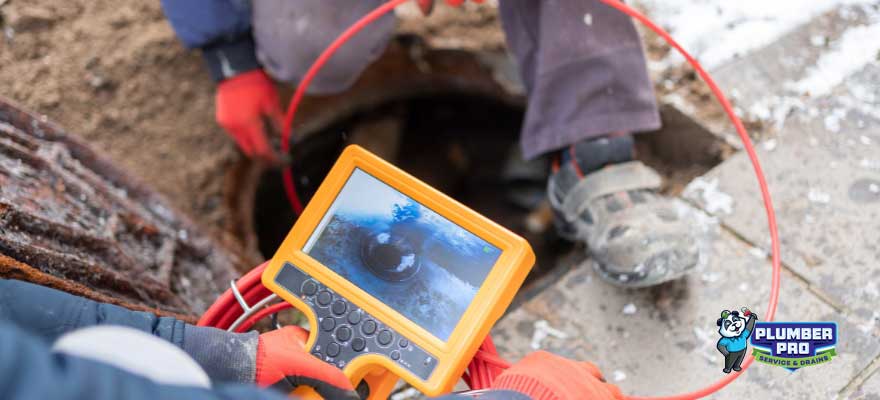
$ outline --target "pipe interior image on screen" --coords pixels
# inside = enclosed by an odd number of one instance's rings
[[[447,340],[502,252],[496,247],[360,169],[356,168],[303,248],[304,252],[442,340]]]

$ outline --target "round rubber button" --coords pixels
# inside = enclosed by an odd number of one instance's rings
[[[377,325],[375,321],[371,320],[366,320],[363,324],[361,328],[363,333],[367,335],[371,335],[376,332],[377,328]]]
[[[320,324],[321,328],[325,331],[331,331],[335,328],[336,324],[335,319],[331,317],[325,317],[321,322]]]
[[[387,330],[383,330],[377,335],[377,340],[380,345],[387,345],[391,343],[393,339],[393,336],[391,332]]]
[[[325,306],[329,304],[332,300],[332,295],[330,292],[326,291],[321,291],[317,296],[317,301],[319,305]]]
[[[304,282],[301,288],[303,294],[307,296],[311,296],[318,292],[318,285],[313,281],[309,280]]]
[[[319,359],[323,359],[323,357],[322,353],[318,351],[315,351],[311,353],[317,358]]]
[[[340,345],[334,342],[330,342],[326,347],[326,352],[328,356],[333,357],[337,356],[340,352]]]
[[[355,310],[348,314],[347,319],[347,320],[350,324],[354,325],[358,324],[361,320],[363,315],[359,312]]]
[[[355,351],[359,352],[365,349],[366,345],[366,343],[365,339],[360,337],[357,337],[352,340],[351,345],[352,349]]]
[[[400,352],[396,350],[395,350],[390,353],[390,358],[391,356],[392,360],[399,360],[401,356]]]
[[[401,338],[399,341],[399,346],[402,348],[406,348],[409,344],[408,340],[405,338]]]
[[[351,338],[352,334],[352,330],[347,326],[342,326],[338,328],[336,332],[336,336],[337,340],[342,341],[344,342],[349,340]]]
[[[347,308],[347,303],[341,300],[337,300],[332,304],[331,308],[332,312],[336,315],[342,315],[346,312]]]

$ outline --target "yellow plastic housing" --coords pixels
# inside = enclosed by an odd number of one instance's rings
[[[262,278],[263,285],[306,314],[313,331],[306,347],[310,350],[314,344],[319,330],[315,314],[302,300],[276,283],[275,279],[285,262],[290,262],[355,305],[363,309],[436,358],[437,364],[429,379],[423,380],[388,358],[377,354],[366,354],[353,359],[343,370],[355,386],[366,379],[374,396],[387,391],[375,386],[392,386],[398,376],[428,396],[437,396],[450,392],[492,327],[508,307],[534,263],[535,257],[530,245],[522,238],[358,146],[352,145],[346,148],[317,191],[272,259]],[[498,248],[502,252],[447,341],[443,341],[305,253],[302,249],[349,178],[357,167],[362,170]]]

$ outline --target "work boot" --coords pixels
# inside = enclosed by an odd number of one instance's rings
[[[699,230],[694,228],[688,215],[691,210],[683,202],[658,194],[662,179],[654,170],[637,161],[633,161],[634,143],[632,135],[620,135],[580,142],[563,151],[548,181],[548,197],[555,213],[555,222],[560,235],[570,240],[585,242],[594,261],[594,267],[603,278],[617,285],[629,287],[644,287],[676,279],[695,267],[700,259]]]

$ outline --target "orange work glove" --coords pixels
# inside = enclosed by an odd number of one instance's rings
[[[607,383],[599,370],[594,364],[587,362],[578,362],[543,351],[538,351],[529,354],[497,377],[492,385],[492,389],[511,390],[528,395],[534,400],[622,400],[624,397],[617,386]]]
[[[216,95],[216,120],[237,143],[239,147],[247,156],[261,159],[274,163],[278,158],[268,141],[264,122],[272,125],[276,132],[280,132],[283,121],[278,94],[271,80],[262,69],[256,69],[235,76],[222,81],[218,85]]]
[[[359,397],[352,387],[350,382],[340,369],[318,359],[304,350],[309,335],[308,331],[296,326],[288,326],[281,329],[265,333],[259,336],[256,359],[256,372],[255,381],[258,386],[277,389],[288,394],[301,385],[305,385],[314,388],[316,392],[326,399],[347,399],[358,400]]]

